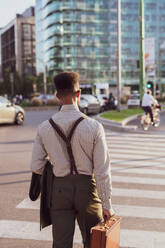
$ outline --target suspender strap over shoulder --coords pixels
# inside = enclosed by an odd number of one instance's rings
[[[87,117],[83,116],[81,117],[77,120],[75,122],[68,136],[68,137],[64,134],[60,127],[52,120],[52,118],[49,119],[49,123],[51,124],[54,129],[58,134],[64,141],[66,143],[68,155],[69,155],[71,169],[70,167],[70,174],[78,174],[78,173],[75,162],[71,145],[71,140],[74,132],[79,123]]]

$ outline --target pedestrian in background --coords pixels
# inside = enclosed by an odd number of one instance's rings
[[[108,109],[115,109],[115,98],[111,92],[110,92],[108,100],[108,104],[107,102],[108,106]]]
[[[149,88],[146,93],[144,93],[142,100],[142,109],[147,113],[145,114],[149,113],[151,120],[151,122],[153,126],[155,125],[153,117],[152,106],[153,105],[157,105],[158,103],[156,99],[152,96],[152,92]]]
[[[79,110],[78,106],[80,98],[79,77],[78,73],[72,72],[62,72],[55,77],[54,81],[57,92],[57,96],[62,104],[61,110],[53,115],[50,121],[45,121],[39,126],[33,148],[31,166],[32,171],[41,174],[45,165],[48,156],[53,168],[54,175],[50,211],[52,224],[53,240],[53,248],[72,248],[76,218],[80,228],[84,244],[84,248],[90,248],[90,229],[104,219],[109,219],[114,213],[111,201],[111,182],[110,161],[109,154],[106,142],[104,130],[101,124],[95,120],[85,116]],[[71,146],[71,148],[68,141],[66,145],[65,139],[69,134]],[[70,132],[72,128],[72,136]]]

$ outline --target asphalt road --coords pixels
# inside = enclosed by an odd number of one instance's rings
[[[138,248],[164,248],[165,240],[164,234],[165,230],[164,226],[165,206],[164,198],[165,184],[165,167],[164,169],[165,159],[164,153],[165,147],[164,140],[165,136],[164,127],[164,121],[165,115],[161,115],[161,124],[159,128],[146,133],[127,133],[113,132],[110,130],[106,130],[106,138],[111,157],[112,164],[113,200],[114,207],[117,214],[122,216],[121,239],[121,248],[131,247]],[[39,230],[39,203],[33,203],[28,200],[28,193],[31,174],[29,167],[33,142],[36,132],[38,124],[51,117],[54,111],[30,111],[26,113],[26,118],[23,126],[5,125],[0,125],[0,248],[51,248],[51,232],[50,228],[41,232]],[[79,233],[75,238],[75,243],[74,248],[80,247],[79,242]]]
[[[7,125],[1,125],[0,128],[0,220],[10,220],[10,222],[5,225],[8,230],[12,228],[11,221],[21,221],[35,222],[39,221],[39,211],[23,209],[16,209],[17,205],[24,199],[28,197],[28,193],[31,174],[29,167],[31,156],[32,147],[38,125],[43,121],[51,117],[54,111],[27,111],[25,121],[23,126]],[[0,247],[3,248],[46,248],[51,247],[51,242],[30,240],[19,238],[13,239],[13,237],[9,239],[5,238],[5,231],[0,230]],[[5,227],[0,222],[0,229]],[[18,228],[16,223],[13,228],[14,230]]]

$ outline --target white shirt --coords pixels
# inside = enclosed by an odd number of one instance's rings
[[[87,118],[80,122],[75,131],[72,138],[71,143],[76,166],[79,174],[83,174],[90,175],[94,174],[96,182],[97,191],[102,203],[103,208],[111,209],[111,183],[110,160],[109,154],[106,142],[105,135],[103,127],[100,123],[95,120],[91,118]],[[39,173],[42,173],[43,168],[45,164],[45,160],[48,155],[50,161],[53,166],[53,171],[55,176],[65,176],[70,174],[70,164],[66,146],[65,142],[62,139],[55,131],[47,120],[42,123],[38,128],[37,135],[33,147],[31,166],[32,171]],[[60,111],[52,116],[52,118],[58,126],[59,125],[65,134],[67,136],[72,127],[74,122],[84,114],[79,111],[78,106],[70,105],[63,105]]]
[[[153,104],[157,104],[157,102],[152,95],[145,93],[142,99],[142,107],[151,106]]]

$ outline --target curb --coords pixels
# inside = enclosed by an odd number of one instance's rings
[[[127,123],[137,118],[139,114],[134,115],[130,117],[126,118],[121,122],[117,122],[112,120],[110,120],[100,117],[100,113],[99,115],[97,115],[95,119],[100,122],[101,122],[104,127],[112,130],[125,131],[134,131],[139,127],[136,125],[128,125],[127,127]]]
[[[138,126],[136,125],[127,125],[127,123],[133,120],[137,119],[140,114],[133,115],[129,117],[124,119],[122,122],[118,122],[111,120],[106,119],[101,117],[100,114],[98,114],[95,119],[102,123],[102,124],[105,128],[110,129],[116,131],[138,131],[136,132],[140,131],[136,129],[138,129]],[[160,113],[164,113],[165,111],[165,110],[162,109]]]
[[[129,117],[124,119],[121,123],[122,127],[123,126],[127,125],[127,123],[133,120],[137,119],[140,114],[135,114],[137,115],[133,115]]]

